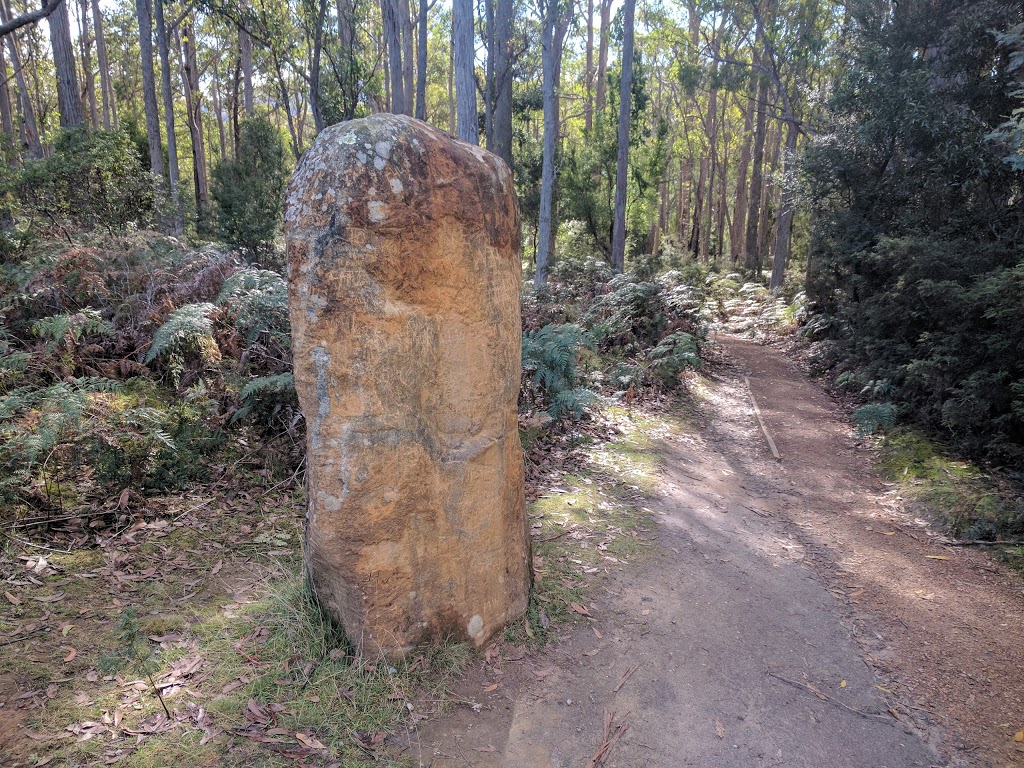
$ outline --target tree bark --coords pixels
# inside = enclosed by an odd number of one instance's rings
[[[417,51],[416,96],[415,118],[426,121],[426,101],[428,34],[428,0],[419,0],[417,27],[418,38]]]
[[[239,29],[239,44],[243,91],[243,106],[246,117],[253,117],[255,108],[254,101],[252,51],[252,38],[246,30]]]
[[[546,285],[551,254],[553,193],[555,171],[554,164],[558,127],[557,103],[555,84],[554,39],[558,13],[558,0],[545,0],[542,34],[542,78],[543,114],[542,175],[538,219],[537,250],[534,284],[538,288]]]
[[[290,136],[293,154],[296,161],[301,157],[301,148],[298,134],[295,123],[295,117],[292,110],[291,98],[280,60],[276,53],[272,52],[272,58],[278,82],[279,89],[286,114],[286,118]]]
[[[596,110],[600,112],[604,109],[607,103],[607,65],[610,29],[610,16],[612,0],[600,0],[600,21],[596,99]]]
[[[3,48],[2,41],[0,41],[0,126],[4,132],[3,143],[3,151],[9,167],[16,167],[18,163],[18,153],[16,149],[16,140],[11,96],[9,86],[9,73]]]
[[[387,53],[388,72],[390,87],[390,111],[394,114],[406,114],[405,85],[403,75],[402,52],[402,28],[400,16],[400,5],[399,0],[381,0],[383,28]]]
[[[81,100],[75,65],[74,49],[70,33],[70,25],[66,2],[58,5],[47,19],[49,25],[51,48],[56,76],[60,121],[61,127],[70,128],[85,124],[85,116]]]
[[[738,163],[736,186],[736,196],[730,241],[731,249],[731,260],[734,266],[744,262],[745,250],[746,219],[748,206],[748,176],[751,157],[753,125],[753,117],[756,107],[754,99],[750,98],[744,117],[744,126],[743,131],[744,139]]]
[[[623,0],[623,39],[621,59],[620,96],[618,131],[617,166],[615,195],[613,234],[611,258],[613,271],[622,272],[624,268],[626,241],[626,211],[628,176],[628,158],[630,127],[634,28],[635,0]]]
[[[196,205],[196,220],[200,227],[204,227],[207,223],[209,211],[209,188],[204,137],[202,122],[202,94],[200,89],[199,74],[194,34],[194,19],[190,16],[183,21],[182,31],[176,32],[186,103],[193,158],[193,176]]]
[[[327,0],[318,0],[317,15],[310,54],[310,70],[308,79],[309,87],[309,102],[313,117],[315,130],[317,134],[324,130],[325,124],[320,96],[321,67],[323,47],[323,38],[327,9]]]
[[[593,28],[594,16],[594,0],[587,0],[587,33],[585,59],[585,84],[586,97],[584,111],[584,127],[587,132],[591,131],[593,126],[593,107],[594,103],[593,84],[594,77],[593,54],[594,32]]]
[[[457,106],[457,137],[472,144],[479,144],[479,128],[475,76],[474,17],[472,0],[453,0],[453,36],[454,48],[455,90]]]
[[[398,0],[398,7],[402,38],[402,61],[403,91],[405,98],[405,105],[403,113],[412,116],[414,109],[414,31],[409,0]]]
[[[513,163],[512,150],[512,122],[513,112],[512,108],[513,84],[512,68],[514,63],[511,49],[514,20],[514,0],[497,0],[495,23],[495,62],[494,73],[495,83],[493,129],[493,151],[511,167]]]
[[[118,123],[115,98],[111,78],[108,51],[104,34],[102,14],[98,0],[92,0],[91,5],[97,50],[104,128],[108,130],[117,128]]]
[[[162,186],[165,169],[160,134],[160,122],[156,97],[153,48],[152,47],[153,25],[151,0],[136,0],[136,7],[139,31],[143,100],[150,160],[151,171],[159,177]]]
[[[20,53],[16,34],[12,32],[4,37],[0,44],[6,39],[18,92],[18,101],[20,117],[19,126],[22,136],[22,150],[32,159],[39,159],[43,157],[43,151],[38,128],[35,111],[33,107]],[[0,0],[0,20],[6,23],[11,19],[10,9],[7,0]]]
[[[85,98],[88,105],[91,125],[93,130],[99,130],[100,124],[99,112],[96,94],[96,83],[95,72],[92,65],[92,57],[91,53],[93,40],[89,33],[90,0],[79,0],[79,15],[78,20],[80,33],[78,38],[81,55],[83,76],[85,88]]]
[[[799,131],[797,124],[791,120],[787,125],[787,132],[785,146],[783,181],[779,211],[777,221],[772,273],[769,286],[770,290],[777,292],[783,287],[785,271],[789,258],[791,245],[793,221],[795,210],[795,197],[793,187],[787,177],[791,174],[796,157],[797,142]]]
[[[168,162],[168,173],[172,221],[170,222],[172,234],[181,235],[184,230],[183,212],[180,196],[179,172],[175,126],[173,94],[171,84],[171,73],[167,32],[164,16],[163,0],[154,0],[154,18],[161,69],[161,77]]]
[[[759,78],[756,100],[756,115],[750,188],[746,227],[745,250],[745,267],[748,272],[760,271],[761,260],[759,230],[763,179],[764,151],[767,127],[767,113],[766,102],[768,98],[768,86],[765,78]]]
[[[220,87],[219,55],[213,59],[212,68],[213,75],[211,87],[211,93],[213,101],[214,112],[216,116],[219,135],[220,160],[222,160],[227,157],[227,147],[226,134],[223,110],[223,104]]]
[[[483,0],[484,10],[484,35],[486,54],[484,86],[483,91],[485,125],[484,132],[486,149],[493,151],[494,142],[493,123],[495,88],[495,44],[496,46],[494,0]]]

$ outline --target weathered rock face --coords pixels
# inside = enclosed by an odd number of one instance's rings
[[[381,114],[327,128],[305,154],[290,183],[285,212],[296,389],[308,425],[306,563],[317,597],[366,654],[398,655],[418,643],[450,636],[480,644],[526,609],[531,576],[528,533],[523,496],[523,467],[516,412],[521,362],[519,215],[511,174],[500,159],[410,118]]]

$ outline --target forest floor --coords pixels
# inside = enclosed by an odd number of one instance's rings
[[[792,362],[774,349],[722,334],[721,356],[711,376],[691,382],[695,405],[680,426],[660,436],[661,480],[647,502],[655,542],[641,562],[598,575],[574,609],[581,619],[538,652],[524,654],[520,645],[497,643],[461,682],[454,699],[476,703],[420,723],[408,747],[421,766],[579,767],[618,766],[851,766],[1024,766],[1024,587],[1019,577],[980,551],[951,547],[905,510],[898,487],[881,482],[869,443],[855,437],[842,410]],[[746,378],[782,457],[775,461],[756,422]]]

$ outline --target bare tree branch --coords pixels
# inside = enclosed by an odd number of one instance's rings
[[[41,7],[34,11],[26,13],[10,19],[0,25],[0,38],[1,38],[22,27],[37,22],[42,19],[47,17],[55,11],[63,0],[43,0]]]

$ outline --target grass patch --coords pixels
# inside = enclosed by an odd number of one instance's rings
[[[928,516],[953,537],[959,539],[993,541],[1024,538],[1024,501],[1020,487],[999,472],[987,472],[977,465],[954,457],[944,448],[913,429],[900,429],[882,439],[878,464],[887,479],[900,485],[906,499],[924,508]],[[1023,547],[1006,547],[1001,554],[1019,567],[1024,564]]]
[[[575,450],[572,471],[550,473],[545,479],[546,491],[528,507],[533,537],[535,584],[526,621],[506,629],[505,640],[535,646],[542,644],[560,625],[588,619],[573,606],[586,607],[588,595],[598,577],[643,559],[654,547],[652,511],[644,505],[659,481],[658,441],[672,430],[685,428],[675,416],[626,409],[615,405],[602,408],[596,417],[602,437],[582,433]]]

